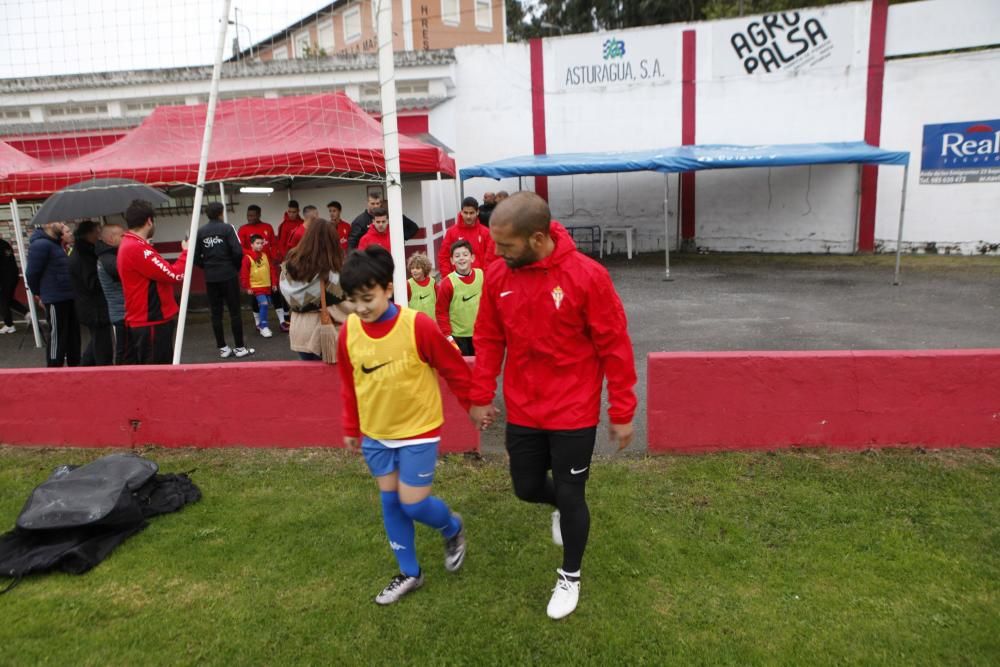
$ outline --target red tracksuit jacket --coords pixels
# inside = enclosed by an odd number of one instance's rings
[[[473,268],[479,268],[485,270],[497,259],[493,242],[488,228],[481,224],[478,219],[472,226],[465,225],[459,214],[457,223],[448,229],[444,235],[438,255],[438,269],[443,277],[454,271],[454,267],[451,261],[451,247],[453,243],[461,239],[468,240],[472,248],[474,257]]]
[[[123,236],[117,257],[117,266],[123,289],[126,310],[125,319],[127,325],[133,327],[153,325],[168,321],[177,314],[179,309],[174,297],[174,287],[183,282],[187,250],[183,251],[173,264],[168,264],[156,251],[150,242],[130,231]]]
[[[243,248],[245,252],[250,252],[252,248],[250,237],[253,235],[259,235],[263,237],[265,242],[265,250],[271,253],[274,249],[274,245],[276,240],[273,228],[270,223],[262,221],[254,224],[246,223],[240,227],[237,234]]]
[[[387,226],[385,233],[379,233],[373,224],[359,241],[357,249],[362,251],[369,246],[377,244],[380,245],[391,253],[390,231]]]
[[[631,422],[636,408],[634,358],[624,310],[605,267],[578,251],[564,227],[553,221],[550,233],[557,244],[552,255],[536,263],[512,270],[502,260],[492,264],[487,272],[473,338],[477,356],[469,399],[475,406],[492,403],[505,352],[504,391],[508,422],[526,427],[550,430],[564,430],[594,427],[599,421],[603,379],[607,377],[611,420],[614,424]]]
[[[295,220],[290,220],[286,211],[282,223],[279,225],[277,238],[273,247],[269,248],[272,258],[279,262],[283,262],[289,250],[295,246],[292,242],[292,236],[298,227],[302,226],[304,222],[301,216]]]

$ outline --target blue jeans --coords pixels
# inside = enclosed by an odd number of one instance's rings
[[[270,297],[265,294],[257,294],[255,297],[258,309],[259,319],[259,327],[262,328],[268,326],[268,308],[270,304]]]

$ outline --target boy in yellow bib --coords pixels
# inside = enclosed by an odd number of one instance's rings
[[[463,239],[453,243],[451,250],[451,260],[455,270],[447,276],[443,278],[438,288],[436,311],[437,323],[442,332],[457,345],[464,356],[475,356],[473,341],[473,332],[484,281],[484,274],[482,269],[472,267],[475,260],[471,243]]]
[[[424,313],[433,319],[435,318],[436,293],[436,282],[431,275],[432,267],[429,259],[426,254],[418,252],[413,254],[407,261],[407,266],[410,277],[407,282],[408,298],[409,307]]]
[[[343,327],[338,344],[338,364],[342,379],[345,445],[351,449],[359,446],[380,490],[385,533],[401,570],[375,598],[376,604],[389,605],[423,584],[423,572],[416,558],[414,520],[438,530],[444,539],[445,569],[454,573],[463,565],[466,549],[463,519],[431,492],[443,414],[437,371],[441,373],[464,407],[470,407],[467,398],[472,373],[460,355],[425,314],[392,304],[394,264],[390,253],[377,244],[350,254],[340,274],[340,285],[356,309]]]

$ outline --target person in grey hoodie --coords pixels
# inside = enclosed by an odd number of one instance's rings
[[[223,205],[218,202],[211,202],[206,208],[208,223],[199,228],[195,245],[194,263],[204,270],[208,298],[210,306],[212,326],[221,358],[245,357],[253,353],[253,349],[245,347],[243,327],[240,309],[240,294],[239,275],[243,258],[243,250],[234,227],[222,221]],[[223,306],[228,308],[235,347],[231,348],[226,343],[223,326]]]
[[[98,259],[97,268],[97,276],[107,303],[108,316],[111,322],[114,342],[114,365],[122,365],[125,348],[125,306],[123,290],[117,267],[117,256],[124,230],[122,226],[117,224],[107,224],[102,228],[101,237],[95,245]]]
[[[30,239],[25,278],[32,293],[38,297],[45,308],[50,326],[50,334],[46,352],[46,363],[48,367],[79,366],[81,356],[81,343],[80,324],[76,313],[70,277],[68,257],[62,245],[62,239],[68,228],[63,222],[51,222],[37,228]]]

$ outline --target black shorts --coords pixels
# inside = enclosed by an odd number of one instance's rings
[[[511,473],[521,475],[542,474],[551,469],[555,481],[572,483],[584,483],[589,477],[590,467],[595,444],[597,427],[568,430],[547,430],[525,427],[508,423],[506,430],[506,446],[510,459]]]

